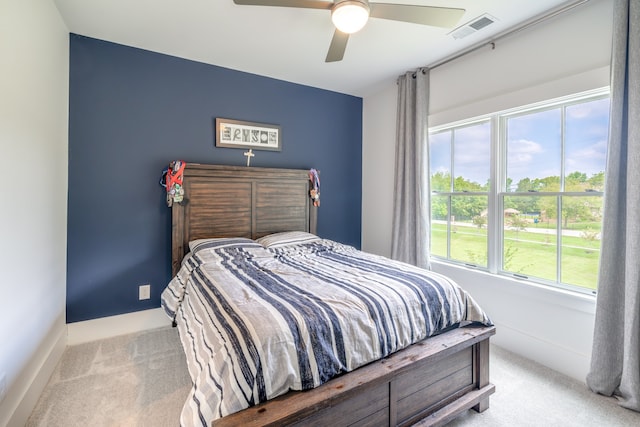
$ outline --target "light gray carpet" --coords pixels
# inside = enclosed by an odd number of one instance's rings
[[[151,427],[178,426],[180,412],[191,386],[184,354],[175,328],[167,327],[68,347],[64,353],[29,420],[26,426],[57,427],[76,427],[147,426]]]
[[[491,382],[496,385],[496,393],[491,396],[489,409],[480,414],[471,410],[447,425],[451,427],[472,426],[493,427],[538,427],[542,426],[575,427],[640,427],[640,413],[619,407],[615,398],[606,397],[592,393],[585,384],[495,346],[491,346],[490,373]]]
[[[48,427],[177,426],[181,409],[190,387],[190,381],[176,329],[160,328],[154,330],[68,347],[28,422],[29,427]],[[640,414],[619,407],[614,399],[596,395],[587,390],[585,385],[492,345],[491,352],[491,378],[497,389],[491,400],[490,408],[482,414],[470,411],[450,423],[450,427],[471,426],[560,426],[564,427],[579,426],[640,426]]]

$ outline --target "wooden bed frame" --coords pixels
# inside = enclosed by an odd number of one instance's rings
[[[214,421],[212,426],[277,426],[288,425],[311,426],[431,426],[442,425],[471,408],[481,412],[488,408],[490,396],[496,389],[489,381],[489,337],[495,334],[495,327],[463,327],[424,340],[389,356],[334,379],[313,390],[298,392],[292,391],[275,399]],[[176,275],[191,240],[210,237],[246,237],[254,239],[278,231],[305,231],[316,233],[316,208],[312,206],[309,196],[309,176],[306,170],[255,168],[212,165],[187,164],[184,175],[185,202],[172,206],[172,271]]]
[[[316,234],[316,217],[317,209],[310,204],[308,171],[304,170],[257,168],[196,164],[190,163],[184,168],[183,185],[185,192],[184,203],[172,205],[172,275],[176,274],[187,251],[189,241],[201,238],[220,237],[244,237],[255,239],[278,231],[306,231]]]

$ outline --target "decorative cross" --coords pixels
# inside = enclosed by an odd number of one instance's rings
[[[247,158],[247,167],[251,166],[250,165],[251,158],[255,156],[255,154],[253,154],[252,149],[248,149],[250,150],[246,152],[244,152],[244,156],[248,157]]]

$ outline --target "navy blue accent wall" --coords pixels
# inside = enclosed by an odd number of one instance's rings
[[[71,34],[70,40],[70,92],[67,298],[67,322],[74,322],[159,307],[161,292],[170,279],[171,222],[162,187],[158,183],[163,168],[173,159],[212,164],[245,165],[246,160],[241,149],[218,148],[214,147],[214,118],[219,117],[281,125],[283,138],[281,152],[257,151],[251,166],[307,169],[313,167],[321,171],[321,205],[318,218],[318,235],[360,247],[361,211],[362,99],[342,94],[186,60]],[[149,301],[138,301],[138,285],[151,282],[152,295]]]

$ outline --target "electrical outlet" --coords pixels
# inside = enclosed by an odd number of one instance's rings
[[[6,374],[2,373],[1,375],[0,373],[0,402],[2,402],[6,396],[7,390],[6,378]]]
[[[145,300],[150,299],[150,284],[139,285],[139,300]]]

